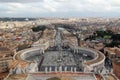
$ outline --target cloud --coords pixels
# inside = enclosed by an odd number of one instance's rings
[[[16,3],[17,2],[22,3],[26,3],[37,2],[44,1],[42,0],[0,0],[0,2],[6,3],[7,1],[8,3],[11,2],[9,3],[14,2]]]
[[[60,16],[64,15],[65,16],[74,16],[79,15],[90,16],[88,15],[93,16],[106,16],[110,15],[112,16],[116,14],[116,15],[120,16],[120,15],[118,15],[120,12],[120,1],[118,0],[0,0],[0,9],[2,13],[0,13],[0,16],[58,16],[56,15]]]

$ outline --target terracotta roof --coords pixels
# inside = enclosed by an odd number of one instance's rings
[[[6,80],[26,80],[27,76],[27,74],[13,74],[15,75],[10,75],[8,79]]]
[[[10,68],[15,69],[19,64],[21,68],[24,69],[25,68],[29,65],[31,64],[28,62],[16,60],[14,60],[11,64]]]

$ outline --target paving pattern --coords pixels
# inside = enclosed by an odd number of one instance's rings
[[[69,53],[65,51],[62,51],[61,53],[58,51],[48,51],[50,52],[46,52],[44,55],[44,57],[45,57],[42,65],[47,66],[51,66],[49,65],[54,66],[59,66],[62,65],[60,66],[72,65],[76,65],[72,54],[69,52]],[[61,56],[61,60],[59,54],[63,55]]]

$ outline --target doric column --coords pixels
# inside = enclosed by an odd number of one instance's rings
[[[67,67],[65,65],[65,73],[67,71]]]
[[[55,67],[55,72],[57,72],[57,67]]]
[[[50,65],[49,70],[50,73],[52,69]]]
[[[71,72],[73,72],[73,67],[71,67]]]
[[[74,48],[74,52],[75,54],[75,50]]]
[[[48,69],[49,68],[45,67],[45,71],[47,74],[48,70]]]
[[[44,48],[42,51],[43,55],[44,53]]]
[[[62,66],[60,66],[59,69],[60,72],[62,72]]]
[[[76,51],[78,54],[78,49]]]
[[[76,67],[74,67],[74,72],[76,72]]]

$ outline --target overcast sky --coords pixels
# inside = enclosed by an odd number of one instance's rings
[[[120,0],[0,0],[0,17],[120,17]]]

